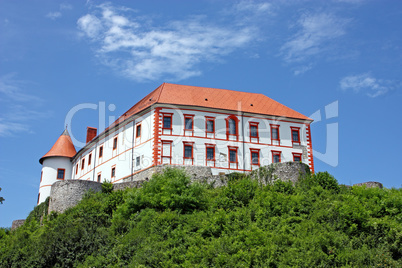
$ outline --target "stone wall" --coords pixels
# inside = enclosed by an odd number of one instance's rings
[[[78,204],[86,192],[90,190],[97,192],[101,191],[101,184],[97,182],[90,181],[76,180],[65,180],[56,182],[52,185],[51,190],[49,204],[49,213],[53,211],[61,213],[65,211],[65,210]]]
[[[365,185],[367,187],[365,188],[370,188],[377,187],[381,189],[383,188],[383,185],[379,182],[370,181],[368,182],[359,183],[352,185],[355,186],[361,186]]]
[[[25,219],[22,219],[18,220],[14,220],[12,223],[11,231],[12,230],[14,230],[18,228],[24,224],[25,223]]]
[[[299,179],[299,178],[310,174],[309,166],[303,163],[299,162],[284,162],[282,163],[276,163],[265,166],[253,171],[250,173],[251,177],[258,180],[264,184],[268,184],[278,179],[285,181],[291,181],[294,185]]]

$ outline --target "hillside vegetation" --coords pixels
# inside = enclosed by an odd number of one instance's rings
[[[61,214],[46,215],[46,202],[34,209],[23,226],[14,231],[0,228],[0,267],[300,267],[402,267],[402,190],[340,186],[332,176],[325,172],[305,177],[295,185],[280,181],[264,186],[246,176],[239,174],[231,175],[227,186],[216,188],[201,183],[192,183],[182,170],[168,168],[165,173],[156,175],[141,188],[113,192],[110,184],[104,183],[102,193],[88,193],[80,204]]]

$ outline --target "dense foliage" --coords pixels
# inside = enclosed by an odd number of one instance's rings
[[[182,171],[177,169],[169,169],[163,174],[156,175],[140,189],[128,189],[124,191],[111,191],[110,185],[104,185],[102,193],[88,193],[80,204],[64,213],[45,215],[43,207],[34,210],[23,226],[14,231],[0,229],[0,267],[174,267],[207,267],[211,266],[240,267],[330,267],[334,266],[373,267],[402,267],[402,190],[340,186],[329,173],[318,173],[302,179],[295,185],[280,181],[264,186],[246,176],[231,176],[227,186],[215,189],[205,184],[192,183]]]

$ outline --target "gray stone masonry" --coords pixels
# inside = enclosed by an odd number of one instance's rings
[[[14,230],[18,228],[24,224],[25,223],[25,219],[21,219],[17,220],[14,220],[12,223],[11,231],[12,230]]]
[[[52,186],[51,189],[48,212],[54,211],[60,213],[64,212],[65,210],[78,204],[79,201],[81,200],[85,193],[91,190],[95,192],[101,191],[102,188],[100,183],[91,181],[75,180],[56,181]]]
[[[310,170],[307,164],[299,162],[286,162],[282,163],[276,163],[261,167],[258,169],[251,172],[250,175],[252,178],[256,179],[265,185],[271,183],[276,180],[279,179],[283,181],[291,181],[294,185],[298,181],[300,177],[303,177],[310,174]]]
[[[381,189],[383,188],[383,185],[379,182],[370,181],[368,182],[359,183],[352,185],[355,186],[361,186],[365,185],[367,187],[365,188],[370,188],[377,187]]]

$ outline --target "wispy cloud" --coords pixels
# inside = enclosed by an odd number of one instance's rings
[[[381,96],[395,89],[401,85],[401,83],[393,80],[378,79],[373,77],[368,73],[364,73],[359,75],[347,76],[340,80],[340,88],[344,91],[351,90],[356,93],[364,92],[368,96],[373,98]]]
[[[61,17],[62,16],[61,12],[57,11],[55,12],[51,12],[47,13],[46,17],[51,19],[54,20]]]
[[[281,48],[281,54],[286,62],[290,63],[301,62],[312,59],[310,58],[317,55],[327,50],[329,44],[346,33],[346,27],[350,21],[350,19],[340,18],[330,13],[319,13],[317,14],[311,14],[303,15],[299,20],[296,25],[300,29],[293,35],[291,39],[284,44]]]
[[[0,137],[5,136],[11,136],[20,132],[31,132],[30,127],[30,123],[36,119],[45,117],[47,113],[35,109],[41,106],[43,100],[36,96],[26,93],[24,90],[28,83],[15,79],[16,74],[11,73],[0,77],[0,98],[1,96],[0,105]]]
[[[117,72],[136,80],[143,81],[165,77],[179,80],[194,76],[200,75],[201,71],[197,64],[204,62],[217,62],[222,60],[224,55],[230,54],[237,49],[245,47],[255,37],[256,33],[252,27],[219,26],[208,22],[205,18],[197,17],[179,21],[171,21],[162,26],[153,26],[143,21],[138,17],[134,17],[132,12],[114,7],[110,4],[104,4],[99,6],[92,12],[81,17],[77,23],[82,34],[90,39],[95,46],[96,55],[100,58],[103,63],[111,67]]]

